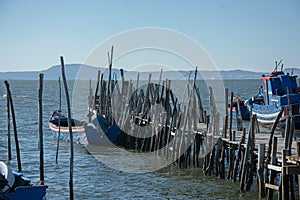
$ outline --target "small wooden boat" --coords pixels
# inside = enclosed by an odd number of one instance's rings
[[[40,200],[45,199],[46,191],[47,187],[49,186],[39,185],[33,185],[29,179],[25,178],[22,174],[14,172],[7,166],[4,162],[0,161],[0,199],[9,200],[24,200],[28,199],[33,200]]]
[[[261,75],[262,84],[256,96],[249,98],[246,103],[249,109],[252,110],[252,115],[256,115],[258,122],[264,125],[272,125],[275,121],[276,118],[280,113],[281,108],[284,108],[284,112],[283,112],[278,124],[279,127],[285,127],[286,118],[291,117],[294,119],[295,128],[298,129],[300,128],[300,88],[297,84],[297,76],[289,73],[286,74],[282,71],[283,65],[281,66],[281,70],[277,71],[278,64],[276,62],[276,66],[273,72],[268,75]]]
[[[69,141],[69,134],[68,119],[65,115],[61,115],[61,111],[57,110],[55,110],[52,114],[49,121],[49,126],[54,137],[54,138],[58,139],[58,137],[62,140]],[[86,144],[85,124],[86,123],[73,119],[72,120],[72,126],[73,140],[74,142],[79,143]]]
[[[245,104],[245,100],[243,99],[239,99],[238,97],[234,96],[233,99],[232,117],[233,119],[237,119],[237,114],[239,113],[241,116],[242,120],[250,120],[250,113],[246,105]],[[230,106],[231,104],[229,100],[228,105],[228,114],[230,111]]]

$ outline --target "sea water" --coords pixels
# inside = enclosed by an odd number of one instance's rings
[[[95,158],[98,157],[88,151],[97,147],[74,144],[74,194],[76,199],[188,199],[258,199],[258,193],[255,182],[249,193],[241,195],[239,191],[239,183],[231,180],[224,180],[218,179],[215,175],[209,176],[203,175],[202,168],[180,169],[173,166],[169,166],[154,172],[140,173],[130,173],[114,169],[101,162],[101,159],[110,159],[109,157]],[[22,166],[22,173],[27,177],[31,179],[33,183],[39,184],[39,162],[38,139],[38,81],[28,81],[14,80],[9,81],[14,105],[21,156]],[[48,121],[52,111],[59,108],[58,81],[44,81],[43,98],[43,118],[45,178],[45,185],[49,186],[47,193],[47,199],[69,199],[69,144],[66,142],[60,142],[58,160],[58,164],[55,163],[56,149],[56,141],[53,137],[48,126]],[[12,129],[12,160],[8,162],[7,157],[7,133],[6,110],[6,90],[3,83],[0,93],[0,106],[1,111],[0,118],[0,160],[8,163],[11,168],[17,169],[15,148]],[[242,98],[246,98],[255,95],[260,84],[260,80],[224,80],[225,87],[234,92]],[[72,98],[73,102],[81,102],[82,106],[77,104],[77,108],[72,107],[73,115],[79,118],[87,120],[87,95],[89,91],[87,82],[79,84],[83,92],[79,94],[72,90],[75,81],[68,81],[68,85],[70,89],[70,93],[76,93],[76,97]],[[187,84],[172,82],[172,86],[178,90],[174,93],[181,96]],[[208,108],[208,92],[203,91],[202,96],[204,107]],[[63,112],[66,112],[65,105],[65,96],[62,95]],[[215,101],[220,104],[225,101],[220,97]],[[120,164],[123,159],[130,159],[120,155]],[[112,150],[103,148],[103,152]]]

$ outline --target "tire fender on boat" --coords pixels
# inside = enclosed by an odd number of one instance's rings
[[[10,188],[12,188],[14,184],[15,180],[15,178],[13,172],[11,170],[4,162],[0,161],[0,174],[4,176],[4,178],[8,181],[7,186],[5,186],[2,190],[4,193],[10,190]]]

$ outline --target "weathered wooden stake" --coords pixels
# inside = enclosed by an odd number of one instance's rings
[[[106,106],[107,110],[106,113],[108,117],[109,121],[110,122],[111,122],[110,119],[111,115],[110,111],[111,112],[110,108],[111,106],[111,79],[112,67],[113,51],[113,47],[112,45],[111,52],[110,56],[109,58],[109,54],[108,52],[109,68],[109,73],[108,82],[107,93]]]
[[[43,79],[44,75],[42,73],[40,74],[39,75],[39,81],[38,98],[38,120],[39,126],[38,130],[39,136],[39,142],[40,160],[40,185],[44,185],[44,155],[43,138],[43,113],[42,102],[43,84]]]
[[[238,131],[242,131],[243,129],[243,125],[241,112],[240,103],[240,99],[237,99],[236,115],[237,123],[237,129]]]
[[[281,184],[282,184],[281,189],[282,199],[287,200],[289,199],[289,187],[288,174],[287,176],[285,169],[286,171],[286,157],[288,154],[288,149],[282,149],[282,164],[281,179],[282,177]]]
[[[242,151],[242,146],[245,142],[245,138],[246,132],[245,127],[243,130],[243,134],[238,146],[238,151],[237,153],[235,165],[233,171],[233,180],[235,183],[237,176],[239,163],[241,160],[241,166],[243,166]]]
[[[98,98],[97,100],[97,98],[99,89],[100,79],[101,74],[101,70],[98,70],[97,79],[95,92],[94,99],[94,109],[99,109],[97,108],[96,107]],[[98,104],[99,107],[100,103],[100,101]]]
[[[7,131],[8,141],[8,160],[9,160],[13,159],[11,157],[11,141],[10,126],[10,104],[9,97],[7,94],[7,129],[8,133]]]
[[[88,113],[88,122],[91,123],[91,118],[93,113],[92,112],[92,95],[91,82],[92,82],[90,78],[89,83],[89,89],[88,104],[88,110],[89,108]]]
[[[272,148],[271,152],[272,154],[270,158],[271,164],[272,165],[276,165],[277,163],[277,138],[275,135],[272,141],[271,150]],[[265,177],[265,178],[269,178],[269,183],[273,185],[274,184],[274,180],[276,175],[276,172],[273,170],[271,170],[270,175],[270,177]],[[267,199],[271,200],[273,197],[273,189],[268,188],[267,191]],[[265,168],[267,169],[269,168]],[[267,171],[269,170],[265,170]],[[266,180],[268,179],[264,179]]]
[[[13,126],[14,134],[16,149],[17,158],[18,170],[20,173],[22,170],[21,163],[20,152],[18,138],[16,123],[15,115],[14,111],[14,107],[11,94],[8,81],[6,79],[4,82],[6,86],[7,90],[7,95],[9,99],[11,114],[12,114]]]
[[[59,128],[58,133],[57,145],[56,152],[56,164],[58,164],[58,160],[59,144],[60,140],[61,128],[61,87],[60,76],[58,81],[59,85],[59,112],[58,110],[59,114],[58,123]]]
[[[300,141],[297,141],[296,146],[296,150],[297,156],[300,156]],[[300,174],[298,174],[298,185],[299,189],[298,187],[299,193],[299,199],[300,197]],[[299,81],[300,83],[300,78]]]
[[[259,198],[265,198],[266,194],[265,192],[265,188],[264,171],[264,162],[265,148],[265,144],[259,144],[258,155],[258,168],[257,172],[258,176],[259,194]]]
[[[71,108],[69,96],[67,83],[65,74],[64,63],[63,57],[61,55],[60,59],[61,63],[61,67],[62,77],[64,85],[65,92],[67,105],[68,117],[69,136],[70,142],[70,172],[69,183],[70,195],[70,199],[72,200],[74,199],[73,182],[73,168],[74,158],[73,139],[72,129],[71,112]]]
[[[274,124],[272,126],[270,134],[268,147],[266,159],[266,166],[265,168],[267,169],[267,166],[270,162],[271,160],[271,154],[273,141],[273,137],[275,132],[275,130],[279,121],[281,117],[283,112],[284,112],[284,107],[281,107],[281,109],[275,120]],[[269,179],[268,178],[268,170],[267,170],[265,172],[265,180]]]
[[[233,122],[232,119],[233,121],[232,116],[233,112],[232,114],[233,110],[233,98],[234,94],[235,93],[231,92],[230,107],[230,119],[229,128],[230,142],[232,139],[232,125]]]
[[[223,133],[223,137],[227,138],[225,137],[227,137],[228,121],[228,90],[226,87],[225,92],[225,111],[224,124]]]

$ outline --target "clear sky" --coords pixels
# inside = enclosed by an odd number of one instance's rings
[[[53,65],[59,64],[59,56],[64,55],[67,63],[82,63],[97,45],[113,35],[132,29],[147,27],[160,27],[178,31],[192,38],[203,46],[220,69],[240,69],[258,71],[269,71],[273,69],[275,60],[283,59],[286,66],[300,68],[300,0],[294,0],[287,1],[281,0],[250,1],[230,0],[177,0],[103,0],[59,1],[53,0],[49,1],[35,0],[0,0],[0,71],[23,71],[47,69]]]

